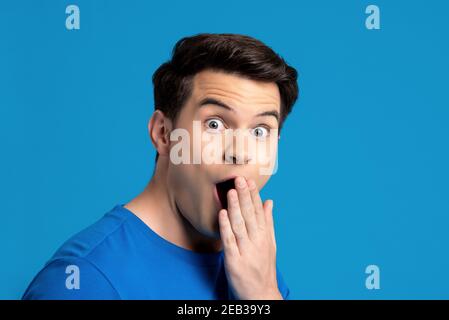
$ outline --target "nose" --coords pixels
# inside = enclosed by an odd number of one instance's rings
[[[237,164],[241,165],[243,164],[247,164],[251,161],[250,160],[247,156],[243,155],[227,155],[225,152],[224,159],[225,163],[228,164]]]
[[[225,145],[223,157],[225,164],[232,164],[243,165],[247,164],[251,161],[250,150],[249,152],[250,146],[250,141],[248,141],[248,137],[243,133],[238,133],[234,132],[226,136],[225,141]]]

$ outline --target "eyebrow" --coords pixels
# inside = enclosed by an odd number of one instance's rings
[[[235,112],[235,109],[234,109],[225,103],[217,99],[213,98],[205,98],[200,101],[199,105],[200,109],[202,106],[209,105],[214,105],[223,108],[232,112]],[[273,116],[277,121],[279,124],[279,119],[280,117],[279,112],[275,110],[270,110],[272,111],[265,111],[256,115],[256,117],[271,116]]]

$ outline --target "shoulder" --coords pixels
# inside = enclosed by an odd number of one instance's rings
[[[40,271],[29,285],[22,298],[26,300],[48,300],[59,299],[64,300],[79,299],[83,300],[88,299],[120,299],[119,294],[105,275],[93,264],[84,258],[76,257],[68,257],[54,260],[49,263]]]
[[[99,220],[87,228],[73,236],[62,245],[34,278],[22,298],[25,299],[119,299],[120,296],[108,277],[102,269],[102,264],[101,257],[104,256],[101,252],[112,243],[119,243],[120,231],[126,223],[127,216],[119,214],[120,206],[116,206]],[[120,248],[114,244],[113,248]]]
[[[104,242],[113,240],[117,237],[117,233],[123,228],[129,216],[122,214],[121,206],[116,206],[100,219],[88,227],[73,236],[64,243],[55,253],[48,263],[54,260],[70,257],[79,257],[86,258],[93,252],[99,249]]]

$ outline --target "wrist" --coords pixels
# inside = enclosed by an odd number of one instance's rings
[[[266,300],[283,300],[283,296],[282,295],[278,289],[276,289],[276,290],[272,292],[272,293],[267,296]]]
[[[255,295],[254,294],[254,298],[251,299],[258,300],[283,300],[283,297],[279,290],[277,288],[273,290],[271,290],[263,291],[263,293]]]

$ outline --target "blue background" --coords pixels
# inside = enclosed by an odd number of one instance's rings
[[[0,299],[18,299],[33,276],[64,240],[95,221],[116,204],[127,202],[144,188],[153,171],[154,153],[145,127],[153,109],[151,77],[155,69],[168,58],[173,45],[181,37],[202,32],[226,32],[247,34],[266,42],[299,70],[301,96],[282,132],[278,172],[263,191],[263,196],[273,198],[275,202],[279,265],[294,297],[299,299],[322,298],[336,299],[449,298],[449,144],[449,58],[449,1],[173,1],[108,1],[104,0],[44,1],[0,1],[0,201]],[[78,5],[81,12],[81,30],[70,31],[65,28],[65,7],[70,4]],[[381,30],[367,30],[365,8],[370,4],[379,5],[381,13]],[[365,267],[371,264],[380,266],[380,290],[367,290],[365,286]]]

